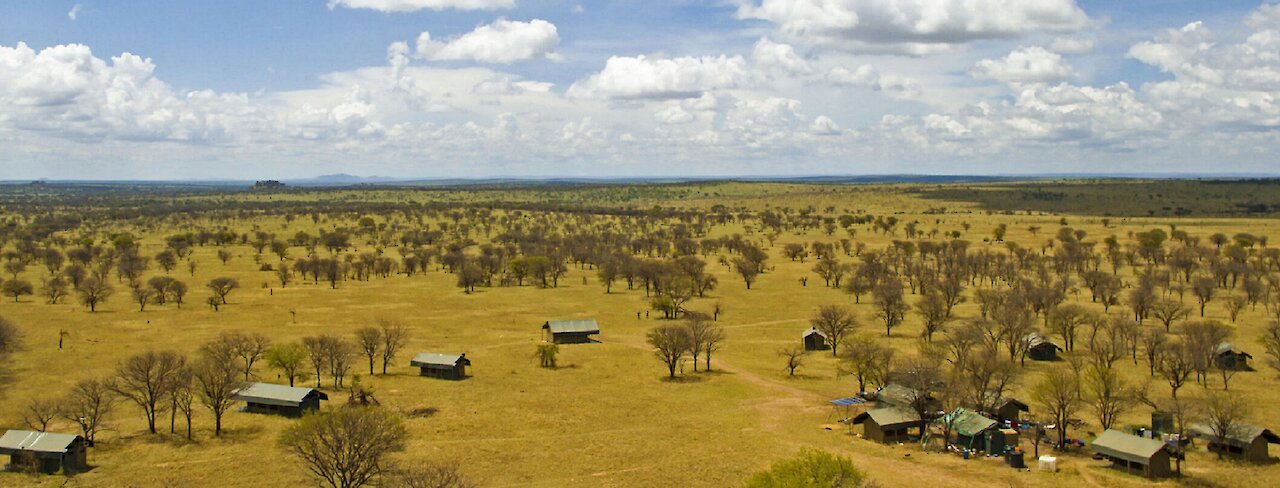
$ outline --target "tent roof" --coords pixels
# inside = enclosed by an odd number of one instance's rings
[[[1094,451],[1107,456],[1141,464],[1148,464],[1151,457],[1164,448],[1165,444],[1161,441],[1132,435],[1114,429],[1106,431],[1095,439],[1092,446]]]
[[[1262,437],[1270,443],[1276,444],[1280,444],[1280,435],[1278,435],[1268,429],[1252,425],[1245,424],[1241,424],[1237,430],[1228,434],[1226,439],[1229,444],[1240,446],[1245,446],[1252,443],[1257,437]],[[1208,439],[1212,439],[1216,437],[1211,426],[1204,423],[1197,423],[1188,426],[1188,434],[1194,437],[1199,437]]]
[[[581,320],[551,320],[546,322],[543,327],[550,330],[553,334],[562,333],[578,333],[599,334],[599,327],[595,319],[583,319]]]
[[[1218,345],[1215,350],[1215,355],[1220,356],[1227,354],[1241,355],[1246,356],[1251,359],[1252,356],[1236,347],[1232,342],[1223,342]]]
[[[869,418],[882,427],[919,423],[920,417],[916,412],[899,408],[878,408],[860,414],[853,419],[854,424],[862,423]]]
[[[80,439],[79,435],[19,430],[8,430],[0,439],[0,452],[11,451],[30,451],[44,453],[65,453],[73,443]]]
[[[1037,332],[1032,332],[1024,338],[1028,348],[1033,348],[1047,346],[1060,350],[1063,348],[1050,339]]]
[[[324,393],[311,388],[303,388],[265,383],[252,383],[247,386],[236,391],[232,400],[283,406],[297,406],[311,395],[319,395],[320,399],[327,400],[328,396]]]
[[[939,423],[946,422],[950,423],[953,431],[961,435],[968,436],[974,436],[997,426],[997,421],[993,420],[975,412],[960,408],[958,408],[946,414],[934,421]]]
[[[828,337],[823,332],[811,326],[802,333],[802,337],[807,337],[814,334],[818,334],[824,338]]]

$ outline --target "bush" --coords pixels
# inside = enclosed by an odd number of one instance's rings
[[[767,470],[756,473],[746,484],[746,488],[868,488],[874,486],[861,471],[856,468],[849,459],[837,456],[825,451],[805,448],[795,457],[776,462]]]

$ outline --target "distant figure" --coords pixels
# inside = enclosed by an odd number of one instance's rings
[[[269,290],[269,296],[273,296],[273,288],[272,288],[270,289]]]
[[[639,320],[641,317],[641,313],[642,312],[638,311],[636,313],[636,318]]]
[[[649,318],[649,316],[650,312],[649,311],[645,311],[645,318]]]

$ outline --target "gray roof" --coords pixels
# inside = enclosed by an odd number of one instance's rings
[[[418,367],[427,366],[429,365],[455,367],[460,361],[464,364],[470,364],[470,361],[465,358],[465,354],[450,354],[428,353],[418,353],[411,361],[411,366]]]
[[[1215,355],[1220,356],[1227,354],[1242,355],[1252,359],[1251,355],[1235,347],[1233,343],[1229,342],[1223,342],[1218,345],[1215,350]]]
[[[44,453],[65,453],[73,443],[80,439],[79,435],[19,430],[8,430],[0,439],[0,453],[8,453],[8,451],[30,451]]]
[[[298,406],[307,398],[313,394],[318,395],[320,399],[327,400],[328,398],[326,394],[312,388],[303,388],[265,383],[252,383],[238,390],[233,394],[233,400],[264,404],[284,406]]]
[[[1037,332],[1033,332],[1025,336],[1024,340],[1028,348],[1032,348],[1044,346],[1050,346],[1061,351],[1062,347],[1052,340]]]
[[[900,408],[888,407],[886,408],[876,408],[860,414],[853,419],[852,424],[859,424],[865,422],[868,418],[874,421],[878,425],[882,427],[888,427],[917,424],[921,419],[915,411]]]
[[[1246,424],[1239,424],[1234,432],[1230,432],[1226,437],[1227,444],[1234,445],[1238,447],[1242,447],[1247,446],[1259,437],[1265,438],[1269,443],[1280,444],[1280,436],[1265,428],[1255,426]],[[1199,423],[1188,426],[1188,435],[1213,440],[1216,436],[1209,424]]]
[[[582,320],[552,320],[545,323],[543,327],[550,330],[553,334],[566,333],[580,333],[597,334],[601,331],[595,319],[584,319]]]
[[[1104,432],[1093,441],[1092,447],[1095,452],[1114,458],[1146,465],[1152,457],[1166,446],[1164,442],[1128,434],[1117,430],[1112,429]]]
[[[802,333],[802,337],[807,337],[815,333],[823,337],[824,339],[827,338],[826,334],[819,330],[811,326]]]

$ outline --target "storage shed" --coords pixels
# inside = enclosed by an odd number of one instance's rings
[[[987,412],[994,415],[999,422],[1009,422],[1014,425],[1019,425],[1022,412],[1029,412],[1029,405],[1016,399],[1010,398],[1002,398],[995,403],[995,412]]]
[[[1058,359],[1058,353],[1063,349],[1050,339],[1036,332],[1033,332],[1025,337],[1027,352],[1027,356],[1036,361],[1053,361]]]
[[[586,319],[584,320],[555,320],[547,321],[542,327],[546,341],[559,344],[578,343],[589,343],[595,341],[589,336],[601,333],[595,319]]]
[[[466,378],[466,367],[471,366],[471,361],[462,354],[418,353],[411,361],[411,366],[420,368],[420,376],[454,380]]]
[[[0,455],[9,455],[9,469],[14,470],[33,459],[39,472],[51,474],[61,471],[65,473],[74,473],[87,470],[87,447],[83,438],[79,435],[21,430],[8,430],[0,439]]]
[[[1269,444],[1280,444],[1280,436],[1265,428],[1249,425],[1241,425],[1232,432],[1228,433],[1224,442],[1219,442],[1212,428],[1208,424],[1199,423],[1189,426],[1188,433],[1191,437],[1205,440],[1208,448],[1211,452],[1228,454],[1255,463],[1268,462],[1270,458],[1269,453]]]
[[[1253,357],[1249,354],[1235,347],[1233,343],[1225,342],[1218,345],[1215,351],[1215,363],[1218,368],[1226,370],[1245,371],[1250,369],[1248,363]]]
[[[813,351],[826,350],[830,349],[830,345],[827,336],[816,328],[810,327],[802,333],[802,338],[805,351]]]
[[[915,411],[899,408],[878,408],[860,414],[854,417],[851,422],[855,425],[860,424],[864,426],[864,438],[878,442],[885,443],[908,440],[908,433],[909,429],[920,426],[920,418]]]
[[[305,412],[318,410],[320,400],[328,400],[328,395],[316,389],[308,388],[292,387],[266,383],[252,383],[233,394],[232,400],[247,402],[244,411],[254,413],[276,414],[291,417],[301,417]]]
[[[1118,465],[1123,465],[1126,471],[1131,471],[1135,468],[1140,468],[1145,476],[1149,478],[1170,476],[1172,472],[1170,466],[1170,454],[1162,441],[1132,435],[1112,429],[1106,431],[1094,440],[1092,446],[1093,451],[1105,457]]]

